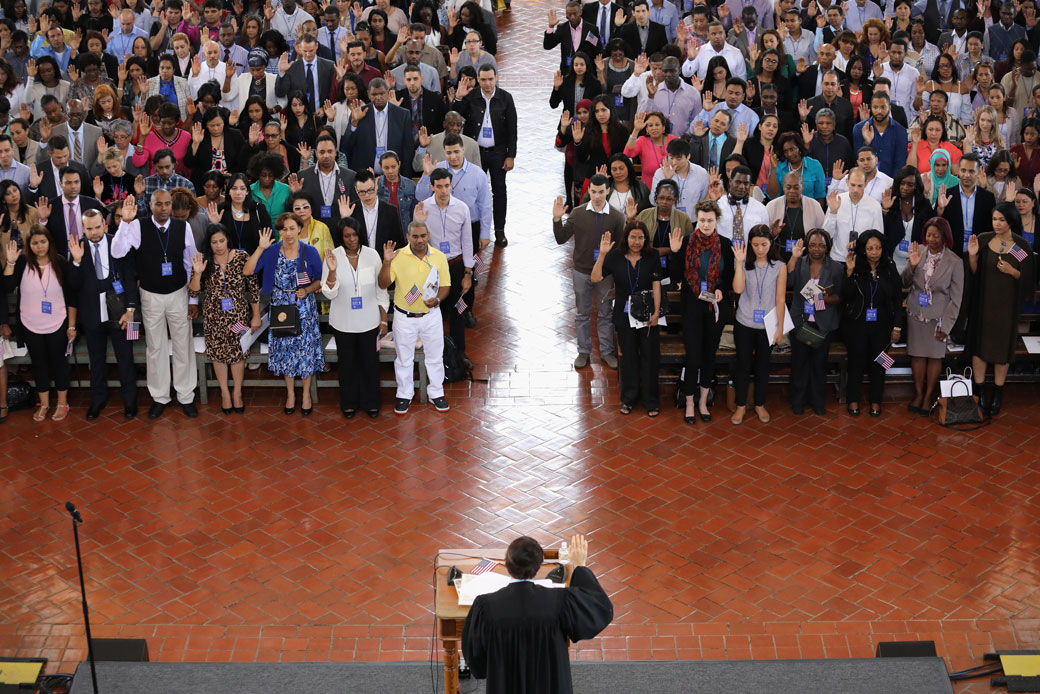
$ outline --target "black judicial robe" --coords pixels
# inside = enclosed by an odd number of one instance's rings
[[[575,642],[596,637],[613,619],[612,603],[588,567],[576,567],[573,573],[569,589],[547,588],[528,582],[513,583],[494,593],[477,597],[466,619],[462,635],[462,651],[475,678],[487,679],[486,694],[572,694],[572,687],[569,663],[568,640]]]

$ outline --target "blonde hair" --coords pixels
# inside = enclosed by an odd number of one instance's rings
[[[991,130],[993,139],[993,143],[997,149],[1005,149],[1005,143],[1000,130],[1000,120],[995,108],[989,105],[985,105],[977,110],[974,122],[976,138],[976,143],[981,133],[980,123],[981,115],[985,113],[991,116],[992,126]]]
[[[117,146],[112,146],[103,151],[100,157],[100,159],[103,165],[110,161],[117,161],[124,162],[124,156],[121,150]]]

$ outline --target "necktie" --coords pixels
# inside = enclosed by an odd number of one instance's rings
[[[728,134],[735,135],[737,125],[736,120],[736,109],[726,109],[730,117],[730,122],[728,130],[727,129]]]
[[[93,256],[93,260],[95,268],[96,276],[98,280],[105,280],[105,274],[102,265],[99,247],[99,242],[94,243]]]
[[[608,6],[601,6],[599,28],[601,41],[601,45],[605,46],[608,39],[607,33],[608,29]],[[577,50],[576,46],[573,50]]]
[[[166,231],[167,227],[163,226],[159,226],[161,227],[158,227],[158,233],[161,235],[166,233]]]
[[[947,18],[948,4],[948,0],[943,0],[940,4],[940,23],[945,25]]]
[[[733,223],[732,238],[742,240],[744,237],[743,212],[743,206],[739,203],[737,203],[734,210],[733,217]]]
[[[68,210],[67,217],[67,225],[70,237],[78,239],[80,235],[79,232],[78,221],[76,218],[74,207],[72,202],[68,202],[67,205]]]
[[[328,40],[329,46],[332,56],[333,61],[337,61],[336,54],[336,38],[334,32],[328,31]]]
[[[411,100],[411,111],[413,131],[413,138],[417,138],[420,129],[422,124],[421,111],[421,96]]]
[[[73,153],[73,158],[75,161],[82,162],[83,158],[82,149],[80,138],[78,133],[73,133],[74,144]]]
[[[306,92],[307,98],[312,110],[316,110],[315,95],[313,69],[312,64],[308,63],[306,66],[306,79],[307,83]]]
[[[718,166],[718,138],[712,138],[709,154],[709,168],[714,168]]]

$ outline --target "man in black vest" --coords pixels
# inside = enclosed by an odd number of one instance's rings
[[[171,372],[169,356],[171,340],[173,355],[173,384],[186,417],[196,417],[198,413],[193,401],[197,378],[190,320],[198,315],[197,299],[189,302],[187,286],[192,269],[192,258],[197,252],[191,230],[183,220],[172,219],[172,198],[169,191],[159,189],[152,193],[150,201],[151,213],[135,220],[137,209],[133,195],[127,197],[122,206],[122,219],[112,244],[112,256],[122,258],[134,249],[140,289],[141,310],[147,348],[147,384],[153,403],[149,411],[149,418],[159,418],[170,401]]]
[[[125,337],[126,323],[137,320],[135,315],[139,302],[139,295],[133,253],[117,260],[112,253],[113,234],[106,234],[105,220],[100,210],[88,209],[82,212],[82,230],[85,236],[83,260],[72,271],[81,274],[77,317],[86,337],[90,365],[91,403],[86,415],[87,420],[96,420],[107,402],[108,394],[106,361],[108,340],[111,339],[119,370],[121,395],[126,419],[133,419],[137,413],[137,388],[132,345]]]

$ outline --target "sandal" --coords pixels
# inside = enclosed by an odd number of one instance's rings
[[[648,410],[648,417],[654,418],[658,416],[660,413],[659,409]]]
[[[630,414],[632,410],[631,406],[630,406],[626,404],[621,404],[620,408],[620,412],[622,415],[626,415]]]
[[[40,405],[37,409],[33,416],[34,421],[41,422],[45,420],[48,412],[49,406],[45,405]]]
[[[57,406],[54,413],[53,412],[52,420],[57,422],[65,419],[69,411],[69,404]]]

